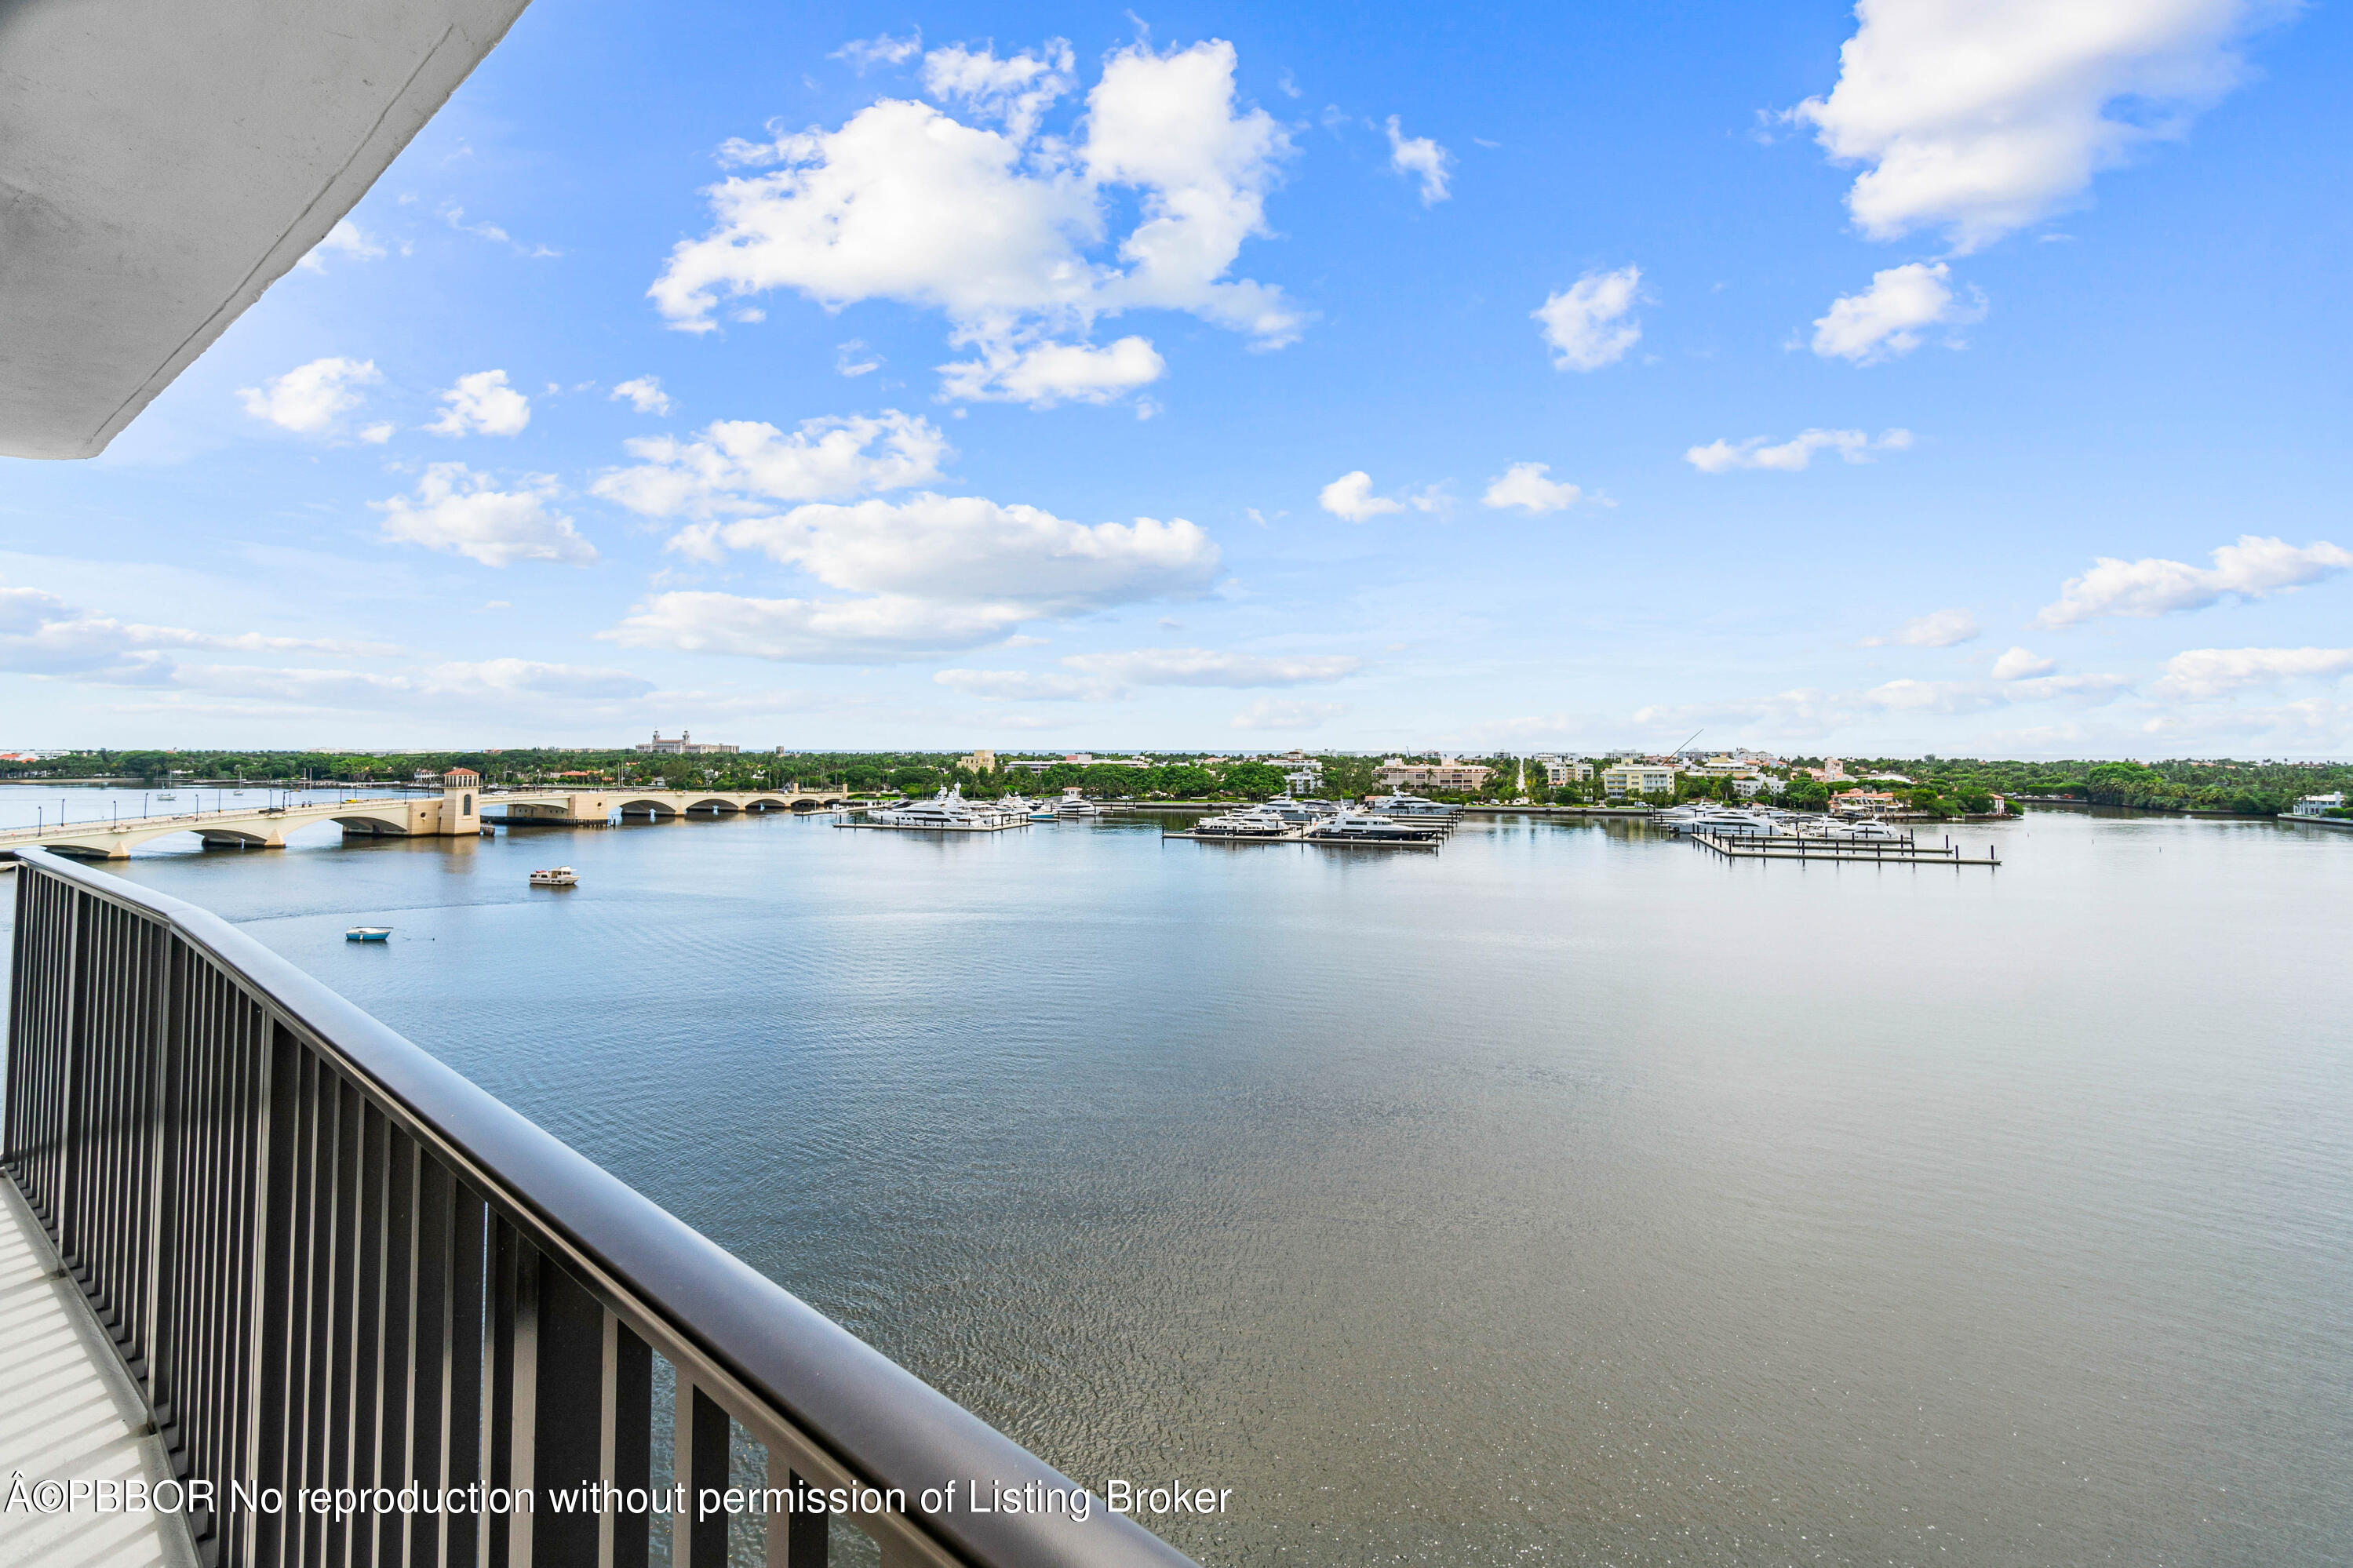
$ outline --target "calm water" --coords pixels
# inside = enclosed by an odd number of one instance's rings
[[[2353,833],[2053,813],[1963,837],[2002,845],[2001,871],[1728,864],[1634,829],[1512,820],[1468,827],[1438,857],[1162,843],[1153,825],[1062,825],[951,841],[757,819],[345,848],[322,829],[284,852],[145,853],[122,874],[214,908],[341,989],[1082,1480],[1147,1478],[1234,1487],[1236,1517],[1166,1531],[1207,1563],[2342,1563],[2353,1551]],[[565,860],[584,875],[571,894],[531,893],[523,871]],[[358,920],[397,928],[381,950],[341,940]]]

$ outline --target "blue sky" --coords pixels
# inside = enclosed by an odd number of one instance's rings
[[[2204,0],[1553,7],[649,6],[540,0],[308,264],[289,274],[97,461],[0,461],[0,744],[474,745],[628,742],[658,726],[756,746],[1585,749],[1705,740],[1804,752],[2295,756],[2353,753],[2353,528],[2347,527],[2348,35],[2341,10]]]

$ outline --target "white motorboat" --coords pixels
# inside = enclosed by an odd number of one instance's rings
[[[1099,806],[1081,794],[1076,786],[1068,786],[1060,801],[1054,803],[1053,809],[1057,817],[1073,819],[1098,816],[1102,814]]]
[[[550,888],[570,888],[578,885],[578,875],[569,866],[552,868],[534,869],[528,874],[529,886]]]

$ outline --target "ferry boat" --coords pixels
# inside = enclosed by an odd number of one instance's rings
[[[566,866],[554,868],[535,869],[529,873],[528,881],[532,887],[567,888],[576,886],[579,879],[575,871]]]
[[[393,928],[362,926],[348,929],[345,934],[346,942],[386,942]]]

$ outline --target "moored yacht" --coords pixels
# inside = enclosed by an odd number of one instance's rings
[[[1446,837],[1446,826],[1436,822],[1402,820],[1388,816],[1345,809],[1328,820],[1308,829],[1305,836],[1310,842],[1406,845],[1436,845]]]
[[[960,785],[941,789],[934,798],[891,809],[870,811],[867,815],[871,826],[905,829],[946,832],[996,831],[1018,825],[1028,819],[999,812],[994,805],[964,801]]]
[[[1432,817],[1453,818],[1462,816],[1462,806],[1435,801],[1425,797],[1395,792],[1369,802],[1367,809],[1376,814],[1391,817]]]
[[[1203,818],[1193,826],[1194,837],[1205,837],[1263,840],[1277,840],[1296,837],[1298,826],[1261,804]]]

